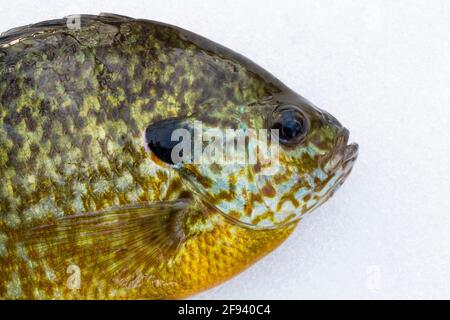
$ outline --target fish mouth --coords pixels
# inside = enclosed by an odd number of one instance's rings
[[[342,142],[340,143],[338,152],[342,154],[341,166],[344,169],[350,165],[352,166],[353,164],[356,160],[358,156],[358,153],[359,147],[357,143],[348,143],[350,133],[348,129],[344,127],[341,132],[340,136],[342,140]]]
[[[330,153],[325,156],[322,160],[324,164],[323,169],[329,178],[324,179],[325,183],[321,185],[320,189],[315,191],[315,195],[318,199],[316,203],[310,207],[304,212],[309,212],[315,209],[327,201],[344,183],[351,172],[354,164],[358,156],[358,144],[354,143],[348,143],[349,135],[349,130],[343,127],[342,127],[335,141],[335,144]]]
[[[358,156],[358,153],[359,147],[357,143],[349,143],[344,149],[342,165],[344,168],[348,166],[349,164],[353,165],[353,164],[356,160]]]
[[[357,143],[348,143],[350,133],[348,129],[343,126],[339,133],[334,147],[331,152],[329,156],[326,157],[326,171],[330,172],[334,172],[341,168],[343,173],[347,176],[350,172],[358,156],[359,147]]]

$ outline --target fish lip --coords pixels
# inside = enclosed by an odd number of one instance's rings
[[[347,128],[343,127],[339,136],[338,139],[340,138],[340,142],[338,142],[337,148],[338,148],[337,152],[341,154],[342,158],[341,163],[342,167],[346,167],[349,163],[352,163],[357,159],[359,147],[357,143],[348,143],[349,138],[350,134],[349,130]]]
[[[343,155],[344,159],[347,159],[354,156],[353,155],[358,152],[358,145],[355,143],[348,143],[349,139],[350,133],[348,129],[344,127],[343,126],[338,135],[337,140],[337,142],[333,154],[340,153]]]
[[[328,166],[329,170],[328,173],[337,176],[335,183],[331,186],[327,194],[322,202],[331,196],[346,180],[352,171],[355,162],[358,156],[359,147],[357,143],[348,143],[350,133],[349,130],[343,127],[340,132],[337,139],[336,145],[331,153],[331,157],[329,159]]]
[[[359,145],[356,143],[351,143],[347,145],[346,145],[344,149],[342,164],[344,168],[345,167],[350,163],[353,163],[357,158],[358,157]]]
[[[348,129],[344,127],[342,127],[336,139],[335,146],[328,155],[324,158],[326,165],[331,173],[339,168],[343,168],[345,171],[350,170],[353,164],[358,157],[358,153],[359,147],[357,143],[348,143],[350,133]]]

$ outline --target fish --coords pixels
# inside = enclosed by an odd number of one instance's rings
[[[221,284],[246,269],[271,252],[287,239],[304,216],[328,200],[349,176],[358,154],[358,144],[349,142],[349,130],[330,114],[314,105],[262,68],[240,54],[192,32],[164,23],[112,14],[75,15],[13,29],[2,34],[0,40],[0,296],[4,299],[182,299]],[[192,141],[172,137],[176,131],[193,136],[195,153],[191,155]],[[261,154],[264,147],[272,152],[251,161],[245,158]],[[233,142],[224,155],[219,152],[229,141]],[[234,148],[234,140],[240,137],[242,149]],[[204,139],[207,132],[213,132],[214,139]]]

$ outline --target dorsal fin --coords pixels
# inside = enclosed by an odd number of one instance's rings
[[[90,15],[84,14],[76,15],[69,15],[59,19],[49,20],[10,29],[0,34],[0,45],[19,39],[28,37],[38,33],[64,30],[68,28],[68,22],[75,17],[80,19],[82,25],[88,25],[98,21],[101,22],[111,24],[135,20],[134,18],[108,13],[102,13],[99,15]]]

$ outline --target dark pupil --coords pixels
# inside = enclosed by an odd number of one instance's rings
[[[302,124],[300,123],[295,119],[290,119],[283,123],[282,122],[281,131],[283,136],[287,139],[292,139],[298,136],[302,131]]]
[[[291,140],[299,136],[304,134],[305,126],[302,118],[300,118],[298,114],[294,111],[284,111],[280,116],[279,120],[274,124],[273,128],[279,130],[280,138],[286,141]]]

